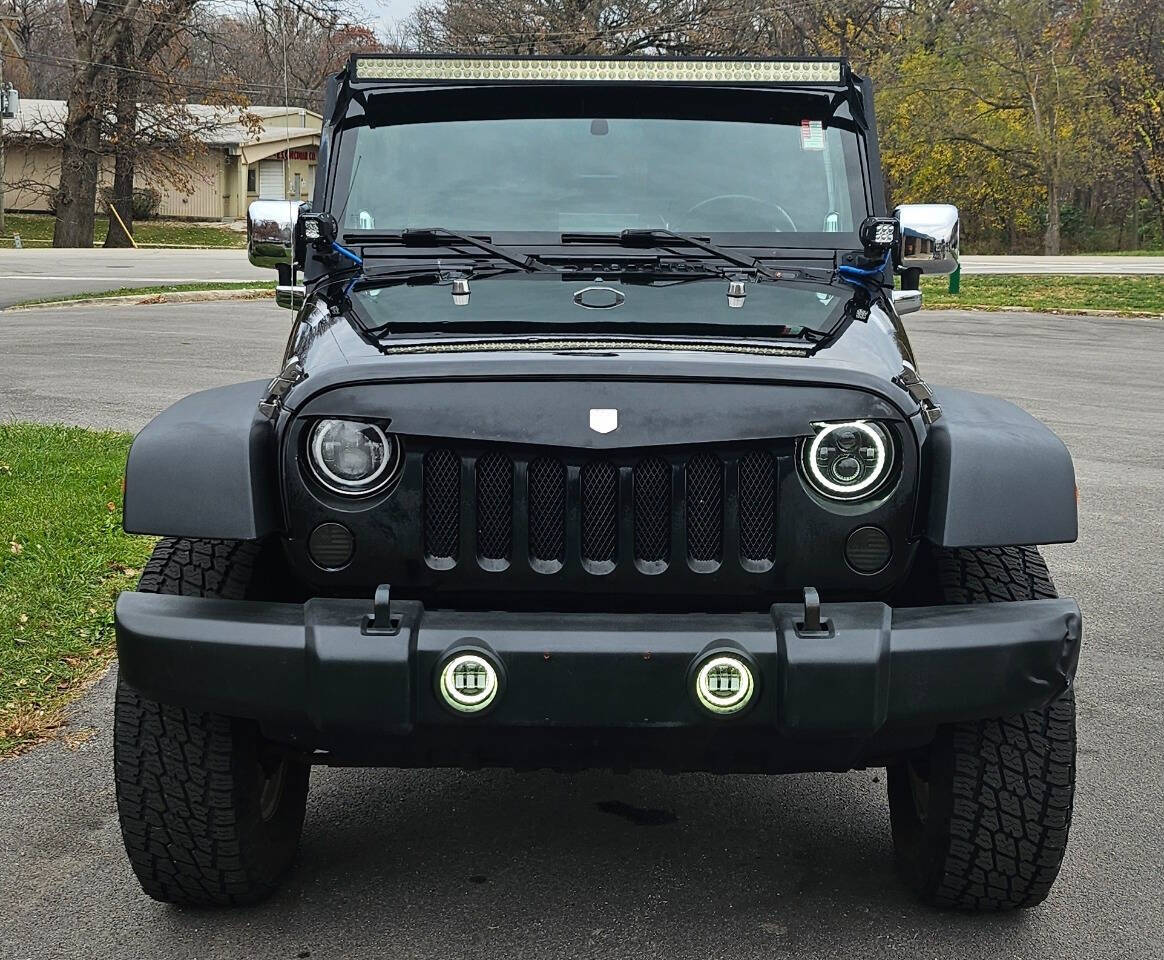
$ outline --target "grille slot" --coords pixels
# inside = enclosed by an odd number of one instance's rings
[[[459,521],[461,490],[460,461],[454,452],[448,449],[433,449],[426,453],[423,460],[423,532],[425,551],[428,557],[440,560],[455,560],[459,553]]]
[[[649,564],[666,563],[670,556],[671,538],[671,472],[668,463],[660,457],[650,457],[639,462],[634,469],[634,547],[636,560]]]
[[[562,562],[565,556],[566,514],[566,470],[561,461],[542,456],[532,461],[528,468],[528,529],[530,558],[545,562]]]
[[[617,467],[606,461],[595,461],[585,465],[581,472],[582,542],[582,555],[584,560],[594,564],[611,564],[616,559],[618,534],[618,493],[619,473]]]
[[[723,540],[723,471],[721,461],[711,453],[701,453],[691,458],[686,465],[686,526],[688,558],[699,563],[717,563],[721,559]]]
[[[741,559],[759,564],[771,565],[775,558],[776,474],[775,461],[771,454],[765,451],[750,451],[739,461],[739,546]]]
[[[495,561],[510,561],[513,540],[512,529],[514,480],[512,461],[502,453],[488,453],[476,462],[477,552],[481,559]]]

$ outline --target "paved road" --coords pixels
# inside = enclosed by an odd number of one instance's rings
[[[879,771],[780,778],[588,774],[582,775],[324,770],[315,773],[300,863],[290,883],[267,905],[239,912],[182,911],[143,898],[121,853],[110,782],[111,675],[84,697],[72,721],[73,734],[92,738],[71,747],[49,744],[0,767],[0,957],[379,958],[733,958],[1141,958],[1164,957],[1160,864],[1164,861],[1164,656],[1161,645],[1164,520],[1164,430],[1154,412],[1164,407],[1164,322],[1010,314],[926,313],[909,319],[931,379],[1004,394],[1054,425],[1075,454],[1082,500],[1081,542],[1047,551],[1061,590],[1079,598],[1088,621],[1079,680],[1079,784],[1072,844],[1058,885],[1042,909],[998,918],[938,914],[915,905],[893,876],[883,778]],[[12,315],[0,326],[0,387],[9,415],[69,418],[132,426],[188,388],[269,372],[288,318],[267,303],[142,307],[140,311],[81,310]],[[129,347],[141,361],[123,363]]]
[[[146,249],[138,250],[38,249],[27,248],[19,250],[0,249],[0,309],[24,301],[81,293],[112,290],[124,287],[209,281],[272,281],[275,273],[250,266],[244,250],[178,250]]]
[[[0,249],[0,308],[25,301],[59,295],[177,282],[271,280],[275,274],[250,266],[243,250],[60,250],[27,248],[22,250]],[[962,261],[966,273],[997,273],[1164,274],[1164,257],[966,257]]]
[[[964,274],[1105,274],[1110,275],[1143,274],[1164,275],[1164,257],[1108,256],[1089,255],[1052,257],[1036,256],[977,256],[965,255],[961,260]]]

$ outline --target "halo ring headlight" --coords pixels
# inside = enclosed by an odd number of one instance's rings
[[[873,421],[855,420],[851,421],[816,424],[816,435],[803,443],[801,461],[805,477],[816,492],[830,499],[845,501],[861,499],[871,495],[881,487],[890,474],[894,459],[893,443],[885,429]]]
[[[399,458],[399,444],[395,437],[388,434],[376,423],[338,419],[321,419],[310,429],[307,446],[309,462],[315,479],[330,491],[348,496],[364,496],[379,491],[393,478]]]

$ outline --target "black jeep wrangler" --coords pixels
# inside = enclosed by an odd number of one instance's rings
[[[256,202],[249,213],[251,260],[279,268],[278,302],[298,311],[277,377],[198,393],[162,412],[134,441],[127,467],[125,529],[162,537],[137,589],[117,601],[116,789],[125,846],[144,891],[183,904],[245,904],[269,894],[295,859],[312,764],[771,772],[887,767],[893,840],[903,876],[928,903],[976,910],[1031,906],[1045,899],[1065,854],[1076,762],[1073,684],[1082,627],[1077,603],[1058,598],[1036,545],[1077,538],[1073,461],[1053,433],[1011,403],[923,382],[900,315],[920,308],[919,276],[956,267],[959,222],[952,206],[885,206],[870,83],[842,61],[356,57],[330,82],[312,203]]]

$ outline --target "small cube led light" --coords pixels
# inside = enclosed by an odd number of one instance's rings
[[[870,216],[865,219],[860,226],[859,237],[867,252],[871,255],[883,253],[894,245],[898,236],[899,225],[896,218]]]

